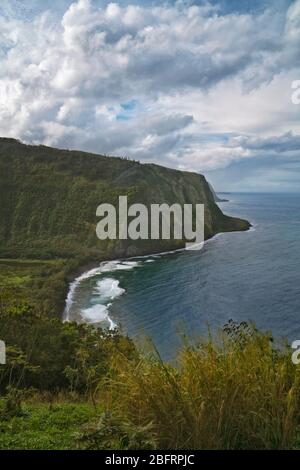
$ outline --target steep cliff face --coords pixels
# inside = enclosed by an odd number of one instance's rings
[[[215,203],[216,202],[228,202],[228,200],[227,199],[223,199],[218,196],[214,190],[214,189],[210,183],[209,185],[210,189],[213,195]]]
[[[215,203],[213,193],[203,175],[173,170],[151,164],[144,164],[114,157],[108,157],[80,152],[61,150],[40,146],[27,146],[15,140],[2,138],[0,142],[0,252],[2,256],[46,258],[79,256],[83,259],[99,259],[141,254],[184,246],[184,241],[140,241],[134,244],[129,241],[116,241],[102,242],[97,239],[95,229],[97,224],[96,209],[99,204],[106,202],[116,205],[119,195],[127,195],[129,203],[139,202],[148,206],[152,203],[205,204],[205,237],[208,238],[219,232],[249,229],[249,222],[225,216]]]

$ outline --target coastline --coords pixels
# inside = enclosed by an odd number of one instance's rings
[[[187,251],[193,251],[191,248],[184,246],[181,248],[177,248],[173,250],[163,251],[156,251],[140,255],[117,258],[109,258],[90,263],[80,268],[77,276],[73,277],[73,279],[69,284],[67,294],[64,301],[65,306],[62,315],[62,321],[65,322],[71,321],[68,316],[73,302],[74,294],[77,288],[83,280],[102,274],[105,268],[109,263],[120,264],[132,261],[133,260],[139,260],[170,255]],[[201,251],[209,241],[211,241],[221,235],[226,233],[247,232],[254,231],[255,229],[252,224],[249,223],[249,227],[244,230],[223,231],[215,233],[205,239],[198,251]],[[107,312],[107,320],[110,325],[109,329],[113,330],[118,327],[110,317]],[[111,272],[113,271],[106,271]]]

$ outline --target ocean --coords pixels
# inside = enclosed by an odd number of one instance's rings
[[[253,227],[250,231],[220,234],[208,241],[201,251],[186,251],[124,261],[108,262],[78,278],[71,286],[67,302],[66,317],[70,320],[83,321],[111,328],[117,326],[124,333],[135,339],[140,346],[148,349],[152,342],[164,360],[172,360],[181,344],[187,340],[194,341],[201,335],[206,335],[209,330],[213,332],[222,327],[231,319],[238,322],[251,320],[261,329],[271,331],[275,336],[286,337],[290,341],[300,339],[300,194],[259,194],[233,193],[225,196],[231,201],[218,204],[225,214],[249,219]]]

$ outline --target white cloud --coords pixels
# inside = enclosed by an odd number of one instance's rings
[[[205,7],[189,6],[183,3],[151,7],[110,3],[104,9],[97,8],[88,0],[80,0],[71,4],[60,19],[48,12],[37,15],[29,22],[9,14],[9,19],[0,16],[0,134],[20,138],[28,142],[36,142],[128,156],[192,170],[204,170],[224,167],[234,161],[276,151],[270,148],[270,140],[282,149],[279,153],[283,157],[291,151],[284,146],[294,145],[293,152],[297,152],[300,130],[297,107],[291,104],[291,81],[300,78],[300,69],[297,63],[300,50],[299,0],[284,12],[272,8],[259,13],[242,13],[223,14],[207,3]]]

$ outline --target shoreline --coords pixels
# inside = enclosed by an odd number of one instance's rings
[[[104,259],[100,261],[90,263],[79,269],[79,274],[70,282],[64,304],[65,306],[61,316],[63,322],[69,322],[68,314],[73,302],[74,293],[76,289],[84,279],[87,279],[101,274],[105,271],[100,270],[109,263],[125,263],[129,261],[145,259],[153,257],[158,257],[191,251],[196,251],[188,247],[184,246],[184,247],[161,252],[159,251],[146,254],[119,258]],[[197,251],[201,251],[209,241],[211,241],[219,236],[223,234],[241,232],[251,232],[256,230],[251,223],[246,230],[218,232],[212,235],[199,245],[203,245]],[[118,327],[107,313],[107,320],[110,325],[110,331]],[[114,270],[106,272],[111,272]]]

